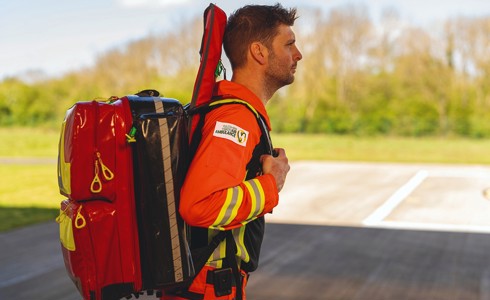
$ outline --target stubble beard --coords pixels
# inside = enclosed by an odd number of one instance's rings
[[[291,68],[287,68],[287,72],[279,63],[275,63],[275,56],[272,52],[270,57],[271,63],[271,67],[268,71],[265,76],[265,82],[268,92],[271,96],[279,89],[294,82],[294,73],[292,73]]]

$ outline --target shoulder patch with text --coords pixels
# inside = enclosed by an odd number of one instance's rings
[[[237,144],[245,147],[248,139],[249,132],[241,128],[236,125],[229,123],[219,122],[219,120],[216,124],[213,134],[213,136],[221,138],[227,139]]]

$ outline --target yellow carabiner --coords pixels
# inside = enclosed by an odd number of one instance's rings
[[[81,204],[77,212],[77,215],[75,221],[75,226],[77,229],[81,229],[85,227],[86,225],[86,221],[82,214],[80,213],[82,206]]]
[[[97,156],[98,160],[100,163],[102,169],[102,173],[105,179],[108,181],[112,180],[114,177],[114,175],[112,171],[102,163],[104,162],[102,161],[100,152],[97,152]]]
[[[90,186],[90,191],[93,193],[100,193],[102,190],[102,184],[98,175],[99,171],[98,165],[98,161],[96,159],[95,164],[95,169],[94,171],[95,175],[93,180]]]

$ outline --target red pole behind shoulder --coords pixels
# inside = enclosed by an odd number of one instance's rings
[[[222,50],[223,37],[227,20],[226,13],[214,4],[210,4],[206,9],[204,13],[204,31],[200,50],[201,60],[200,65],[194,86],[193,93],[190,105],[191,108],[207,103],[211,100],[216,78],[215,71],[221,58]]]

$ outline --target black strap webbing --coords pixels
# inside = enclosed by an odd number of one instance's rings
[[[195,266],[196,274],[200,272],[213,252],[226,237],[226,233],[225,231],[221,231],[215,236],[207,246],[203,247],[193,250],[194,268]]]
[[[226,232],[226,254],[225,258],[228,262],[229,266],[232,268],[232,272],[235,280],[236,286],[236,300],[243,300],[243,286],[242,281],[241,274],[236,258],[237,249],[235,241],[231,229]]]
[[[196,275],[202,270],[210,256],[211,256],[213,252],[226,237],[227,235],[225,231],[221,231],[215,236],[213,238],[208,245],[191,251],[194,263],[194,266]],[[188,290],[192,282],[188,282],[189,285],[182,289],[177,290],[175,294],[182,297],[193,300],[202,300],[204,295],[191,292]]]
[[[187,113],[190,115],[198,115],[199,119],[193,134],[191,138],[190,151],[191,158],[194,156],[201,141],[202,137],[202,129],[204,125],[205,115],[214,109],[228,104],[240,104],[246,107],[256,116],[259,127],[262,135],[266,138],[269,154],[274,155],[274,152],[269,132],[265,123],[265,122],[261,116],[250,108],[250,106],[246,104],[242,101],[230,101],[211,105],[211,103],[198,107],[193,108],[188,110]]]
[[[213,252],[219,245],[222,241],[226,239],[226,254],[225,258],[228,264],[232,269],[236,284],[236,300],[243,300],[243,288],[241,274],[236,258],[237,248],[233,235],[231,230],[219,232],[206,247],[199,248],[193,251],[193,256],[195,265],[196,274],[200,272]],[[268,143],[267,148],[269,154],[274,155],[274,151],[272,145],[268,129],[262,117],[251,109],[248,105],[241,101],[230,101],[222,103],[211,105],[210,104],[190,109],[186,112],[190,115],[198,115],[199,119],[191,139],[190,150],[190,157],[193,158],[202,139],[202,130],[205,120],[205,115],[212,110],[226,104],[241,104],[248,108],[256,117],[262,135]]]

